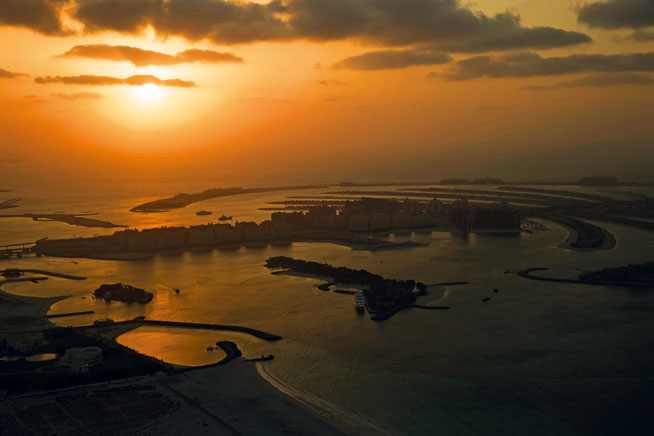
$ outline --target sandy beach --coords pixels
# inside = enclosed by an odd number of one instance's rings
[[[26,281],[22,279],[4,280],[0,282],[0,332],[36,331],[54,326],[45,316],[52,305],[67,298],[66,296],[45,298],[20,296],[9,293],[2,289],[2,286],[13,282]]]

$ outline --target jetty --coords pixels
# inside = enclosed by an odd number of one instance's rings
[[[8,259],[14,256],[18,258],[22,258],[22,256],[26,254],[36,253],[39,255],[34,249],[37,243],[48,238],[43,238],[39,240],[34,242],[15,243],[15,244],[0,245],[0,259]]]
[[[70,275],[42,270],[32,269],[27,269],[10,268],[0,271],[0,275],[7,277],[18,277],[26,273],[38,274],[61,278],[71,280],[81,281],[86,279],[86,277]],[[27,281],[31,281],[35,278],[29,277],[24,279]]]
[[[239,326],[216,324],[183,322],[156,320],[144,319],[137,319],[115,322],[110,325],[112,327],[122,325],[136,324],[147,325],[203,330],[224,331],[230,331],[248,334],[260,339],[271,342],[281,340],[281,336],[276,335],[251,328]],[[79,329],[86,329],[97,328],[97,325],[78,326]]]

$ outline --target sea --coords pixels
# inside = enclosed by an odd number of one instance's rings
[[[542,222],[551,230],[517,235],[460,234],[422,230],[378,234],[387,240],[419,242],[422,246],[390,251],[367,252],[328,243],[266,244],[155,256],[146,260],[126,261],[33,257],[0,261],[0,268],[34,268],[87,277],[83,282],[53,278],[37,283],[3,284],[4,291],[27,296],[67,296],[49,309],[52,314],[92,310],[95,314],[55,319],[57,325],[84,325],[99,319],[125,320],[142,315],[152,319],[249,326],[284,337],[273,344],[243,334],[144,326],[118,337],[118,343],[175,364],[196,366],[218,362],[225,354],[206,349],[221,340],[234,340],[247,358],[275,354],[275,360],[265,363],[265,372],[284,384],[384,428],[391,435],[579,435],[654,434],[651,407],[654,402],[654,290],[527,281],[512,272],[529,267],[549,267],[551,276],[572,276],[581,271],[653,260],[654,233],[612,224],[601,224],[617,238],[615,249],[602,251],[575,251],[559,248],[569,233],[552,222]],[[235,221],[261,221],[269,216],[268,203],[297,195],[319,195],[339,188],[253,194],[209,200],[170,212],[143,214],[128,211],[138,204],[184,192],[198,192],[211,187],[252,186],[252,178],[178,180],[162,177],[162,181],[83,180],[62,176],[44,182],[24,174],[0,180],[0,199],[21,198],[20,207],[0,211],[4,214],[40,213],[98,213],[97,218],[136,228],[204,224],[224,214],[233,216]],[[263,266],[268,257],[280,255],[370,271],[388,278],[413,279],[427,283],[470,282],[464,285],[453,285],[420,300],[421,305],[450,305],[450,311],[406,310],[381,323],[355,312],[351,296],[318,290],[319,279],[273,274]],[[83,237],[112,233],[113,229],[94,229],[23,218],[0,218],[0,245],[34,241],[41,238]],[[102,283],[126,283],[155,293],[151,303],[142,305],[92,299],[92,291]],[[258,186],[284,185],[279,179],[260,179]],[[196,216],[198,210],[213,211],[212,216]]]

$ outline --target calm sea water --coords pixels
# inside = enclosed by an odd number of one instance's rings
[[[528,281],[503,271],[531,267],[551,267],[552,274],[571,275],[580,270],[650,260],[654,234],[614,225],[605,225],[619,241],[612,251],[576,252],[556,248],[568,233],[552,224],[552,231],[520,236],[462,235],[426,232],[399,233],[388,238],[427,243],[425,247],[374,253],[353,251],[337,245],[303,243],[178,254],[131,262],[46,258],[4,261],[0,267],[32,267],[86,276],[88,281],[72,282],[53,278],[38,284],[26,283],[6,285],[8,292],[37,296],[71,296],[53,306],[52,314],[95,309],[95,315],[57,319],[61,325],[83,325],[99,318],[126,319],[141,315],[156,319],[244,325],[282,335],[284,340],[271,344],[245,335],[143,327],[118,338],[123,344],[174,363],[196,365],[218,361],[224,356],[221,351],[208,352],[206,347],[224,339],[236,341],[247,357],[273,353],[277,358],[266,365],[269,372],[291,386],[365,416],[399,434],[628,434],[638,428],[643,435],[653,431],[649,410],[653,397],[652,364],[654,360],[654,292]],[[270,213],[255,210],[270,201],[299,193],[274,193],[212,200],[165,214],[133,214],[127,210],[139,203],[182,191],[194,192],[218,185],[209,183],[123,184],[117,183],[76,186],[64,183],[47,186],[25,183],[11,186],[16,192],[0,194],[0,198],[23,197],[20,212],[100,212],[99,218],[135,227],[197,224],[209,221],[194,214],[202,208],[243,220],[261,220]],[[470,285],[449,287],[438,303],[453,307],[449,312],[406,310],[380,324],[354,312],[351,296],[319,292],[316,280],[287,276],[274,276],[263,266],[265,259],[276,254],[370,270],[388,277],[416,279],[427,283],[469,281]],[[0,243],[21,242],[45,237],[87,236],[105,231],[18,219],[0,221]],[[149,305],[109,303],[92,299],[90,294],[101,283],[125,282],[156,293]],[[435,304],[438,297],[425,297],[424,303]]]

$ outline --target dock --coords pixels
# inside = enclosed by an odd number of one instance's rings
[[[22,258],[23,255],[35,253],[38,255],[41,255],[34,250],[36,243],[48,238],[43,238],[38,241],[32,242],[18,243],[14,244],[0,245],[0,259],[8,259],[12,257]]]

